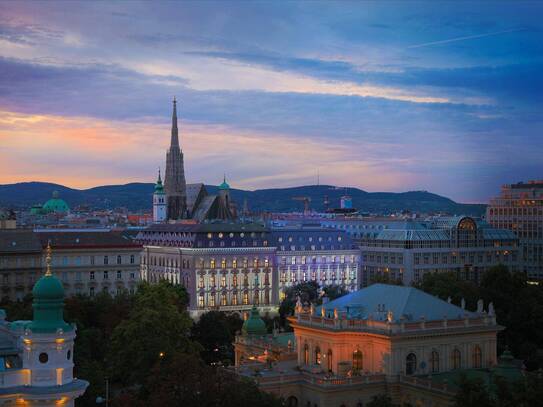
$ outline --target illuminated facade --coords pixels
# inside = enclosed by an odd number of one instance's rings
[[[63,318],[64,292],[63,286],[59,279],[52,275],[50,267],[51,259],[50,250],[47,257],[47,270],[44,276],[40,278],[33,288],[33,305],[34,313],[32,321],[23,321],[7,322],[5,312],[0,309],[0,405],[54,407],[52,406],[74,406],[74,400],[85,392],[88,382],[73,377],[74,342],[76,335],[76,327],[66,323]]]
[[[521,258],[518,239],[511,231],[504,229],[496,229],[482,222],[477,222],[469,217],[438,217],[423,223],[417,222],[406,222],[404,228],[382,228],[368,236],[364,236],[359,240],[362,254],[362,286],[367,286],[376,277],[387,277],[393,281],[400,281],[407,285],[421,281],[426,273],[449,272],[457,274],[459,278],[478,281],[486,270],[499,264],[506,265],[511,272],[521,271]]]
[[[347,295],[318,307],[304,308],[298,303],[295,315],[288,320],[294,330],[296,361],[285,360],[265,365],[261,363],[262,356],[254,355],[252,359],[255,363],[238,363],[236,370],[239,375],[255,377],[262,389],[284,397],[287,406],[309,406],[313,407],[336,406],[356,407],[366,405],[375,395],[386,394],[391,397],[394,404],[409,403],[413,405],[438,407],[451,405],[456,390],[442,378],[468,371],[485,375],[497,368],[496,335],[503,327],[497,325],[492,304],[485,310],[481,300],[474,312],[441,300],[412,287],[376,284]],[[242,354],[251,354],[246,341]],[[258,348],[254,347],[252,351],[258,353]]]
[[[278,295],[276,283],[275,248],[269,245],[269,231],[262,226],[254,224],[169,224],[155,225],[139,233],[138,241],[144,245],[141,267],[141,278],[151,283],[155,283],[163,279],[185,286],[191,296],[189,309],[191,316],[196,317],[209,310],[248,312],[254,304],[260,311],[273,313],[277,311]]]
[[[543,180],[506,185],[503,186],[499,197],[491,199],[487,207],[486,220],[495,227],[509,229],[519,237],[522,259],[522,267],[531,280],[543,280]]]
[[[333,285],[339,286],[348,291],[353,291],[359,288],[360,274],[360,251],[353,243],[350,237],[345,232],[317,227],[286,227],[272,229],[271,236],[271,244],[277,248],[276,254],[278,273],[278,281],[280,300],[282,300],[286,289],[299,283],[310,281],[316,281],[321,287]]]
[[[259,224],[223,223],[202,224],[157,224],[139,233],[137,239],[143,246],[141,269],[141,279],[154,283],[162,279],[183,285],[188,289],[191,301],[190,308],[193,317],[209,310],[236,311],[248,312],[252,305],[257,305],[260,312],[276,312],[286,289],[292,285],[306,281],[315,281],[322,285],[339,285],[350,291],[358,289],[360,265],[360,252],[343,232],[319,228],[307,229],[269,229]]]

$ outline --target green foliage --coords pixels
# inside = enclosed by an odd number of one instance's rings
[[[475,309],[477,300],[482,298],[487,308],[489,303],[493,302],[498,324],[505,326],[505,330],[498,334],[498,353],[500,354],[508,347],[515,357],[523,360],[528,370],[533,370],[543,367],[543,285],[528,285],[524,273],[511,273],[504,265],[499,265],[490,269],[483,275],[479,286],[472,282],[460,279],[457,275],[450,273],[427,274],[417,287],[431,294],[444,299],[451,297],[453,303],[460,304],[461,298],[465,298],[468,309]]]
[[[459,305],[463,297],[465,299],[467,308],[476,308],[477,301],[480,297],[480,290],[474,282],[464,280],[461,277],[454,273],[435,273],[433,274],[425,274],[422,282],[415,285],[418,288],[442,299],[446,299],[450,297],[453,303]]]
[[[380,275],[375,275],[375,276],[371,278],[370,284],[381,283],[385,284],[398,285],[403,285],[403,281],[400,279],[392,280],[388,274],[382,274]]]
[[[374,396],[371,401],[367,403],[366,407],[393,407],[392,401],[390,397],[384,394]]]
[[[486,386],[481,379],[468,379],[466,375],[462,374],[459,378],[457,383],[458,389],[454,399],[454,407],[490,407],[494,406],[493,400],[491,398]]]
[[[150,370],[162,356],[175,353],[179,351],[188,352],[196,351],[197,347],[189,340],[189,335],[192,321],[185,310],[186,304],[183,292],[167,282],[162,282],[156,285],[143,284],[136,296],[134,305],[128,317],[115,327],[111,336],[108,354],[108,366],[112,379],[125,384],[133,384],[142,383]]]
[[[234,362],[234,351],[232,343],[234,342],[236,332],[241,330],[243,322],[239,316],[235,313],[229,314],[217,311],[211,311],[202,315],[198,321],[192,326],[192,338],[202,346],[201,356],[206,363],[216,363],[221,362],[230,364]]]
[[[130,394],[125,393],[119,396],[125,402],[136,403],[124,405],[143,405],[153,407],[174,406],[193,407],[219,406],[223,407],[248,406],[277,407],[281,406],[280,400],[271,395],[261,392],[253,381],[244,380],[222,369],[216,369],[205,364],[196,354],[175,353],[157,362],[150,372],[144,385]],[[113,405],[123,405],[119,400],[115,400]]]
[[[325,287],[324,286],[323,290],[325,294],[329,299],[331,301],[338,298],[343,296],[349,293],[349,291],[345,288],[341,286],[337,285],[330,285]]]

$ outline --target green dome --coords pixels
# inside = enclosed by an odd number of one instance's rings
[[[161,178],[160,169],[159,172],[158,177],[154,190],[154,194],[164,194],[164,189],[163,184]]]
[[[62,282],[56,277],[52,275],[46,276],[41,277],[35,285],[32,291],[35,300],[64,300],[64,288]]]
[[[65,213],[69,211],[69,207],[65,201],[59,198],[59,195],[57,191],[54,191],[53,194],[52,198],[47,201],[43,206],[43,211],[47,212],[60,213]]]
[[[249,318],[243,323],[242,330],[242,335],[267,335],[267,330],[264,322],[261,318],[258,310],[255,305],[251,310]]]
[[[226,182],[226,180],[224,176],[223,181],[219,186],[219,189],[222,190],[226,190],[230,189],[230,185]]]
[[[33,332],[40,333],[52,333],[60,329],[66,332],[70,331],[74,328],[65,322],[63,317],[64,301],[64,290],[62,282],[56,277],[50,274],[46,274],[38,280],[33,289],[33,320],[28,326]]]

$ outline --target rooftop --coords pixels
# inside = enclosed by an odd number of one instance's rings
[[[476,317],[476,313],[470,312],[455,305],[442,300],[413,287],[382,284],[374,284],[368,287],[346,295],[324,305],[326,313],[333,313],[335,309],[346,312],[346,319],[369,319],[386,321],[391,311],[391,322],[399,322],[403,319],[407,321],[417,321],[423,318],[427,321],[442,320],[446,318],[450,320],[461,319],[466,315]],[[316,314],[320,315],[322,307],[317,307]]]

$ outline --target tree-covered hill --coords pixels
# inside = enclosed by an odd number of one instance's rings
[[[261,189],[252,191],[236,189],[231,190],[232,196],[241,209],[246,198],[250,211],[260,212],[264,211],[283,212],[303,211],[303,202],[294,200],[293,197],[309,197],[311,201],[311,208],[317,211],[324,211],[324,201],[327,196],[331,207],[339,207],[340,196],[349,195],[353,198],[353,206],[363,212],[380,213],[387,213],[405,210],[423,212],[446,212],[452,214],[482,215],[486,206],[477,204],[462,204],[445,197],[425,191],[412,191],[400,193],[386,192],[369,192],[356,188],[337,187],[328,185],[312,185],[287,188]],[[150,210],[154,183],[131,183],[123,185],[109,185],[80,190],[67,187],[58,184],[38,182],[14,183],[0,186],[0,207],[27,208],[35,204],[42,204],[49,199],[54,191],[58,191],[60,196],[72,207],[84,204],[96,208],[108,208],[125,207],[131,210]],[[218,186],[207,186],[209,193],[218,193]]]

